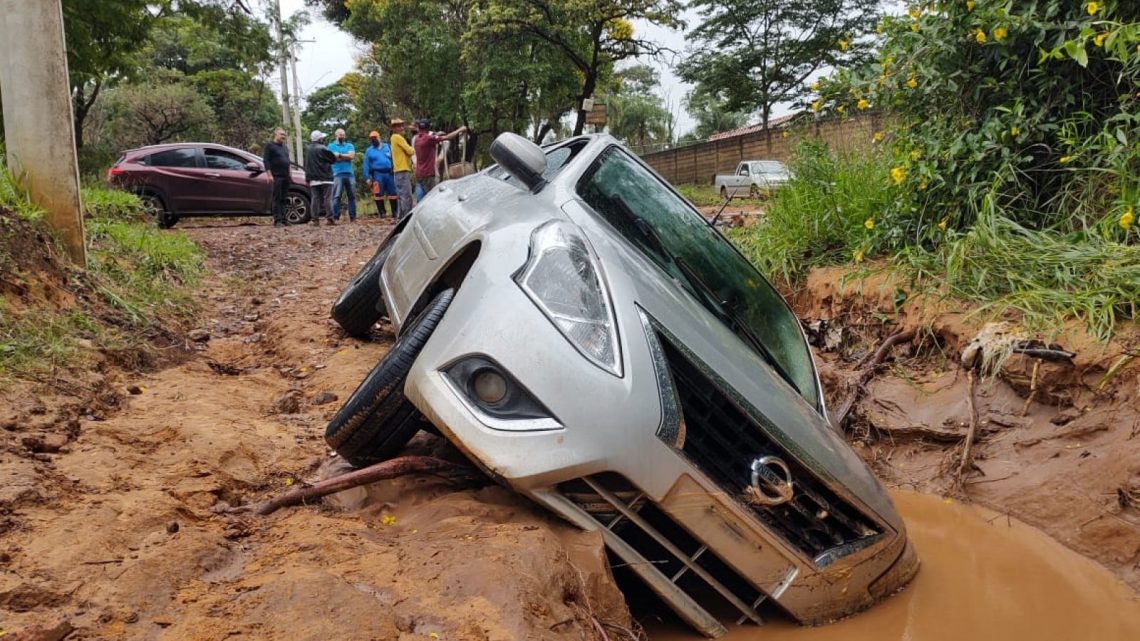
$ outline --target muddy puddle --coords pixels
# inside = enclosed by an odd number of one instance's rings
[[[866,612],[836,624],[814,628],[801,628],[785,621],[772,621],[761,627],[734,627],[724,640],[803,641],[973,641],[1076,641],[1137,641],[1140,637],[1140,598],[1106,570],[1036,530],[1001,514],[928,495],[901,492],[893,494],[896,504],[904,518],[923,564],[917,579],[905,590]],[[703,638],[678,626],[646,623],[650,641],[677,641]]]

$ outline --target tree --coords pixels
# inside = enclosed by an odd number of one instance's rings
[[[355,110],[354,100],[352,95],[340,80],[336,82],[318,89],[308,96],[306,108],[301,116],[302,125],[305,130],[322,130],[326,132],[342,127],[346,127]]]
[[[581,107],[582,100],[592,96],[606,73],[621,61],[645,55],[656,55],[665,50],[661,45],[636,37],[631,21],[643,20],[667,27],[679,27],[681,4],[676,0],[486,0],[472,16],[472,30],[467,39],[472,46],[502,47],[505,40],[519,36],[526,37],[558,53],[577,71],[579,82],[575,108],[577,112],[574,130],[575,136],[583,131],[586,113]]]
[[[215,119],[213,112],[204,97],[188,84],[178,72],[168,72],[165,76],[145,85],[123,85],[110,91],[108,97],[108,110],[111,115],[113,136],[121,147],[158,144],[200,137],[206,137]]]
[[[610,114],[608,126],[611,134],[629,144],[636,144],[639,148],[670,141],[670,114],[657,92],[660,88],[658,74],[651,66],[638,64],[617,72],[615,86],[609,95],[607,104]]]
[[[698,86],[687,94],[685,101],[686,110],[696,123],[691,136],[696,140],[703,140],[709,138],[713,134],[737,128],[746,124],[748,119],[748,113],[739,111],[730,111],[727,107],[725,101],[706,89],[702,86]]]
[[[766,129],[774,104],[798,101],[808,93],[807,80],[824,68],[857,65],[869,59],[872,47],[866,36],[872,32],[880,17],[878,0],[692,0],[690,6],[698,11],[704,20],[693,32],[687,59],[677,67],[681,79],[701,85],[705,91],[724,99],[724,105],[729,111],[759,112],[761,122]]]

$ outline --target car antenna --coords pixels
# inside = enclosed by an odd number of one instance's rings
[[[714,226],[726,207],[732,200],[732,196],[726,196],[726,198],[712,219],[708,223],[710,227]]]

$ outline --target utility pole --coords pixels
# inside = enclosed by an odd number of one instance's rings
[[[3,117],[8,165],[13,177],[24,182],[32,201],[45,210],[47,225],[62,239],[71,261],[86,268],[86,251],[80,195],[80,189],[62,11],[60,0],[0,0],[0,42],[6,43],[0,59],[0,84],[3,88]]]
[[[278,50],[278,59],[281,87],[281,97],[283,117],[283,126],[286,131],[293,127],[292,111],[288,80],[288,69],[289,49],[286,44],[280,5],[280,0],[274,0],[276,30]],[[298,129],[295,134],[296,147],[299,147],[300,133]],[[293,157],[293,162],[300,162],[300,155]]]
[[[303,143],[303,137],[300,118],[301,114],[300,103],[300,94],[301,90],[297,72],[297,59],[294,53],[290,50],[290,63],[293,81],[293,120],[296,133],[297,163],[303,166],[304,162]]]

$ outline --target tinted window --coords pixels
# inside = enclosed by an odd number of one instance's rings
[[[783,299],[753,266],[680,197],[631,157],[617,147],[612,147],[602,154],[578,185],[578,192],[585,202],[653,262],[681,284],[777,370],[814,407],[818,408],[816,383],[811,358],[798,321]]]
[[[169,167],[197,167],[196,155],[197,155],[196,149],[190,148],[183,148],[164,151],[152,154],[147,158],[145,164],[152,166]]]
[[[566,145],[544,148],[546,156],[547,166],[543,173],[543,178],[548,181],[560,172],[588,143],[584,140],[578,140]],[[488,170],[494,175],[508,182],[518,183],[507,171],[496,166]]]
[[[233,153],[221,150],[208,148],[204,150],[206,167],[214,169],[243,171],[245,164],[249,161]]]

